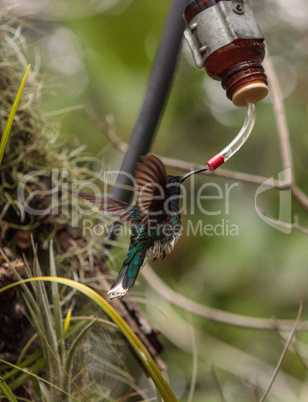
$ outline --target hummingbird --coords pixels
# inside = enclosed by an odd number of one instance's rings
[[[158,259],[164,259],[173,249],[181,234],[182,229],[179,202],[181,184],[191,175],[208,170],[207,168],[192,171],[182,176],[166,175],[165,166],[159,158],[151,153],[141,157],[136,166],[135,175],[135,201],[133,205],[106,197],[99,197],[95,195],[82,192],[72,191],[72,193],[95,204],[100,204],[103,211],[116,216],[127,224],[131,231],[130,245],[121,269],[108,293],[110,299],[123,297],[134,284],[141,268],[147,260],[154,261]]]

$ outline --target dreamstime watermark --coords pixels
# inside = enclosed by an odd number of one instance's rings
[[[44,170],[31,172],[21,179],[18,189],[18,200],[25,212],[31,215],[41,216],[62,214],[70,217],[72,226],[78,226],[82,215],[83,233],[93,236],[104,236],[108,238],[111,229],[109,224],[95,224],[89,217],[104,213],[111,214],[118,209],[112,206],[112,201],[108,200],[110,187],[109,182],[114,182],[118,174],[126,175],[131,185],[135,190],[135,201],[139,212],[148,216],[155,224],[156,220],[160,215],[177,214],[192,216],[197,213],[211,217],[221,218],[219,222],[214,224],[209,223],[209,219],[200,219],[196,222],[188,218],[184,228],[178,230],[189,236],[239,236],[239,226],[229,220],[231,204],[234,209],[236,204],[230,202],[232,194],[240,185],[236,182],[231,184],[225,183],[221,185],[208,181],[196,187],[194,174],[185,185],[173,182],[166,185],[161,185],[157,183],[146,183],[137,185],[133,176],[122,172],[110,171],[104,173],[99,186],[92,182],[78,183],[71,180],[67,170],[54,169],[50,171]],[[278,173],[278,181],[271,177],[259,186],[255,194],[255,210],[259,217],[268,224],[285,233],[291,233],[291,193],[290,188],[291,168]],[[260,210],[258,203],[261,194],[279,186],[279,216],[278,220],[269,217]],[[77,195],[83,191],[93,194],[93,203],[84,203]],[[122,225],[117,228],[119,235],[130,233],[126,225]],[[134,213],[134,206],[130,209],[124,205],[123,210],[127,216]],[[47,198],[48,204],[41,201]],[[70,193],[71,188],[75,193]],[[150,207],[155,204],[155,208]],[[179,205],[178,210],[175,205]]]
[[[188,219],[184,226],[179,226],[176,231],[178,235],[193,236],[201,236],[199,237],[208,236],[239,236],[239,228],[237,224],[233,223],[226,219],[222,219],[219,223],[214,224],[206,223],[201,219],[196,222],[190,219]],[[130,230],[128,226],[124,225],[110,225],[106,223],[95,223],[89,219],[84,219],[82,222],[82,232],[84,236],[95,237],[103,237],[106,241],[112,234],[118,237],[130,235]],[[169,235],[170,225],[167,225],[164,229],[165,234]]]
[[[39,216],[60,213],[68,214],[89,216],[101,211],[105,213],[113,213],[110,209],[110,202],[106,201],[109,195],[109,177],[117,177],[118,171],[106,171],[100,187],[92,182],[79,183],[73,182],[69,185],[68,174],[66,170],[53,169],[49,171],[34,171],[24,176],[19,183],[18,192],[18,200],[27,214]],[[155,218],[160,215],[173,213],[194,215],[198,211],[205,215],[212,216],[230,214],[230,196],[239,183],[225,184],[221,186],[212,182],[206,182],[196,189],[194,176],[190,177],[189,184],[185,185],[173,182],[169,183],[164,186],[158,183],[147,183],[137,186],[134,177],[128,174],[121,172],[127,176],[137,195],[136,200],[139,211],[146,213]],[[94,195],[96,202],[86,205],[78,199],[78,194],[85,191]],[[41,193],[50,198],[49,204],[44,208],[38,208],[42,203],[35,202]],[[219,201],[219,207],[209,210],[208,201]],[[43,186],[40,191],[40,183],[45,181],[50,183],[48,191]],[[149,200],[159,206],[159,208],[149,208]],[[32,192],[33,184],[37,183],[36,190]],[[178,203],[179,207],[175,213],[175,203]],[[69,191],[69,187],[74,191],[73,196]]]
[[[292,217],[292,205],[291,184],[292,176],[291,167],[278,173],[278,182],[275,183],[273,176],[265,181],[258,188],[255,195],[255,209],[260,218],[268,224],[278,230],[287,234],[291,233]],[[268,216],[263,212],[260,209],[257,204],[258,199],[261,194],[271,189],[277,188],[277,184],[279,188],[279,206],[278,219],[274,219]]]

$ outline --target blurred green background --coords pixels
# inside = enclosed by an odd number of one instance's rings
[[[89,118],[82,105],[88,105],[104,121],[106,115],[113,115],[116,134],[124,141],[128,141],[139,111],[170,2],[165,0],[66,0],[40,1],[16,1],[16,11],[25,16],[38,30],[29,34],[32,43],[40,48],[41,57],[34,56],[34,62],[46,75],[44,84],[46,88],[42,106],[52,119],[62,119],[62,138],[76,137],[91,153],[100,155],[103,168],[118,169],[123,157]],[[265,223],[257,214],[255,208],[257,185],[207,176],[199,176],[191,183],[186,183],[188,212],[183,215],[183,234],[173,253],[164,260],[153,264],[156,273],[172,288],[202,305],[252,317],[295,319],[301,299],[304,305],[302,319],[308,318],[307,235],[294,231],[288,235]],[[154,291],[141,276],[130,293],[140,304],[153,324],[161,331],[165,350],[161,358],[166,362],[171,385],[181,401],[190,400],[196,401],[252,401],[258,399],[266,387],[283,348],[287,332],[245,329],[211,321],[173,306]],[[195,67],[188,46],[184,43],[172,91],[152,149],[154,153],[196,163],[204,163],[229,143],[241,127],[246,111],[233,106],[218,82],[212,81],[204,71]],[[266,39],[267,49],[281,86],[289,126],[294,162],[292,168],[298,184],[304,192],[308,192],[307,178],[307,116],[308,94],[307,76],[308,38],[308,3],[304,0],[259,0],[250,2]],[[276,179],[283,169],[279,142],[271,100],[269,96],[257,106],[257,121],[250,140],[223,168]],[[307,334],[298,332],[296,344],[300,350],[300,360],[294,347],[287,355],[269,401],[308,401],[307,374]],[[279,195],[276,190],[270,190],[259,196],[258,202],[264,211],[278,219]],[[202,225],[224,226],[224,235],[193,235],[187,228],[196,227],[201,219]],[[202,206],[211,214],[204,214],[197,210],[196,193],[207,182],[201,194],[215,198],[202,201]],[[298,214],[301,226],[308,227],[307,216],[293,199],[292,214]],[[120,267],[126,252],[125,247],[116,253],[115,275]],[[237,228],[235,236],[230,233],[230,227]],[[181,174],[170,168],[169,173]],[[218,190],[223,196],[217,200]],[[229,194],[226,189],[234,184]],[[121,241],[128,244],[128,237]]]

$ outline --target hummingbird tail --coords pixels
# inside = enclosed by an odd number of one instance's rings
[[[146,251],[144,247],[144,249],[140,251],[135,250],[129,250],[128,254],[118,275],[108,293],[110,299],[117,298],[121,298],[125,296],[129,289],[133,286],[135,282],[139,272],[145,262]]]

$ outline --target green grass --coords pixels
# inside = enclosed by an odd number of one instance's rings
[[[1,138],[0,147],[0,165],[1,165],[5,149],[10,132],[14,117],[16,113],[17,109],[22,93],[26,80],[30,68],[30,64],[29,64],[21,83],[14,102],[10,113]]]

